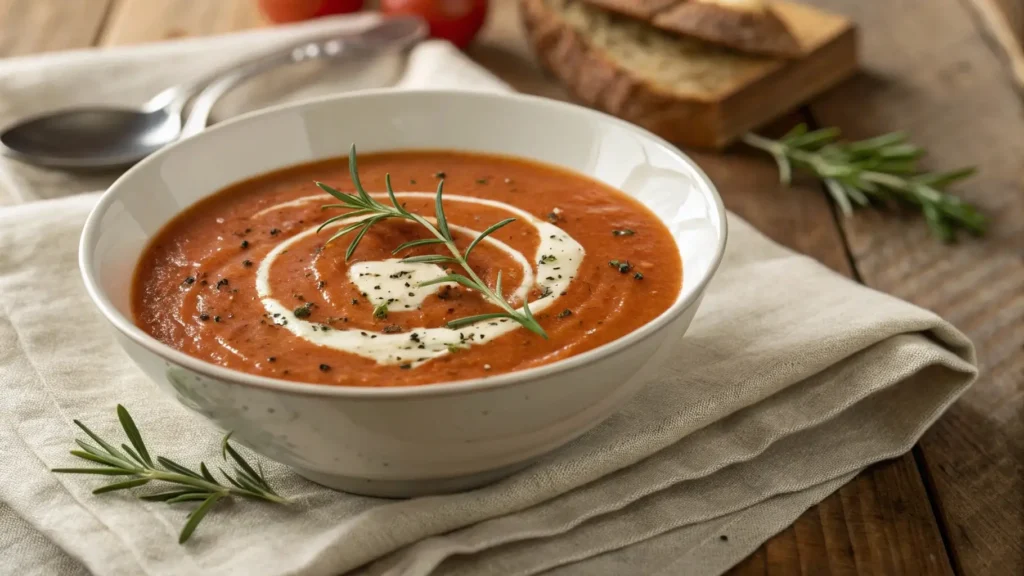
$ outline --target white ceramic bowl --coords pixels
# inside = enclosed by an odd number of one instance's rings
[[[468,489],[510,474],[591,429],[619,408],[653,377],[662,358],[675,352],[698,307],[706,286],[723,256],[726,234],[725,212],[718,194],[702,171],[675,147],[636,126],[586,108],[529,96],[445,91],[371,91],[284,106],[244,116],[166,148],[132,168],[103,195],[85,225],[80,248],[80,264],[87,290],[130,356],[160,387],[252,448],[321,484],[351,492],[387,496],[405,496]],[[130,314],[130,280],[142,250],[163,225],[189,205],[235,182],[292,165],[344,155],[354,141],[362,152],[398,149],[437,148],[506,154],[543,161],[587,175],[634,196],[658,214],[674,236],[684,263],[684,282],[678,298],[668,310],[638,330],[604,346],[546,366],[485,378],[413,387],[367,388],[302,384],[241,373],[192,358],[150,337],[135,325]]]

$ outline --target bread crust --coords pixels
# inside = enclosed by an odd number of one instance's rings
[[[531,43],[541,64],[561,80],[574,97],[583,103],[643,127],[670,141],[680,143],[705,142],[714,135],[713,103],[681,100],[677,95],[665,92],[624,70],[604,55],[602,51],[592,48],[560,15],[549,9],[544,0],[520,0],[522,18]]]
[[[768,55],[795,59],[803,54],[802,47],[783,21],[767,6],[762,10],[748,10],[732,8],[711,2],[698,0],[691,0],[677,4],[671,8],[658,12],[650,21],[654,26],[667,31],[697,38],[708,42],[725,46],[747,53]]]
[[[646,21],[650,21],[660,12],[672,7],[680,2],[680,0],[586,0],[589,4],[606,10]]]

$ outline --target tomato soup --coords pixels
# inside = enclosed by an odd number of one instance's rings
[[[346,157],[294,167],[233,185],[183,211],[156,236],[139,261],[133,284],[133,309],[137,325],[165,344],[213,364],[263,376],[328,385],[359,386],[408,386],[485,377],[552,363],[616,340],[649,322],[670,307],[679,294],[683,271],[679,252],[667,228],[645,206],[615,189],[580,175],[542,164],[506,157],[442,151],[413,151],[359,155],[359,173],[363,188],[378,202],[391,207],[384,180],[387,173],[400,206],[435,223],[436,186],[443,181],[443,210],[454,247],[463,253],[473,240],[495,223],[514,218],[476,244],[465,261],[479,280],[495,295],[500,272],[502,300],[521,312],[525,299],[544,336],[498,314],[454,329],[448,323],[471,316],[503,312],[479,291],[452,281],[420,285],[466,272],[459,263],[444,260],[453,247],[435,240],[395,252],[401,244],[434,238],[427,227],[410,219],[387,218],[367,227],[351,255],[346,254],[359,229],[327,243],[334,234],[374,214],[338,220],[317,231],[325,219],[346,214],[346,209],[323,207],[339,201],[313,184],[317,180],[349,194],[354,191]]]

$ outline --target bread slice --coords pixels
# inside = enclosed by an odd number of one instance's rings
[[[578,101],[641,126],[677,144],[709,148],[724,147],[742,133],[772,119],[852,74],[856,68],[856,39],[853,28],[847,20],[797,4],[785,4],[785,16],[812,51],[806,58],[789,60],[750,55],[660,30],[639,20],[601,9],[581,0],[520,0],[521,13],[533,50],[541,64],[557,76]]]
[[[803,51],[798,41],[784,23],[767,4],[759,1],[745,0],[735,3],[724,0],[691,0],[659,13],[653,18],[652,23],[662,29],[698,38],[746,52],[792,58],[801,56]]]
[[[790,58],[796,58],[804,53],[798,40],[765,0],[583,0],[588,4],[613,12],[642,20],[666,31],[695,38],[748,53]]]
[[[681,0],[587,0],[593,5],[614,12],[646,21],[651,21],[659,13],[678,4]]]

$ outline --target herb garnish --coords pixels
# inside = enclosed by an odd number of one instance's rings
[[[420,287],[452,282],[477,291],[487,300],[502,309],[502,312],[483,314],[450,321],[447,326],[453,329],[480,321],[496,318],[508,318],[514,320],[533,332],[546,338],[546,334],[530,311],[528,302],[524,301],[522,313],[515,309],[501,296],[501,272],[497,276],[494,290],[490,289],[469,265],[467,259],[471,252],[484,238],[515,220],[510,218],[497,222],[486,229],[469,244],[463,252],[456,246],[443,209],[442,198],[444,181],[442,172],[435,199],[435,225],[422,216],[408,211],[396,200],[388,174],[385,178],[386,189],[392,205],[388,206],[373,199],[366,191],[359,180],[355,148],[353,144],[349,158],[349,170],[356,194],[343,193],[321,182],[316,182],[319,187],[339,200],[341,204],[327,205],[323,208],[339,208],[351,210],[342,215],[330,218],[321,225],[318,231],[335,222],[355,217],[364,217],[358,221],[347,225],[329,239],[328,243],[349,233],[356,233],[346,252],[346,260],[350,258],[366,233],[373,225],[390,218],[396,218],[414,221],[426,229],[433,238],[415,240],[401,244],[392,253],[396,254],[411,247],[440,244],[447,248],[451,256],[432,254],[404,258],[403,262],[459,265],[466,275],[450,273],[435,279],[419,283]]]
[[[307,302],[302,305],[294,309],[293,312],[296,318],[308,318],[311,314],[311,309],[313,305],[311,302]]]
[[[374,307],[372,314],[374,318],[381,319],[386,319],[388,316],[388,304],[385,302],[378,305]]]
[[[75,440],[82,450],[71,450],[72,455],[102,465],[98,467],[52,469],[56,473],[84,474],[131,477],[94,489],[93,495],[139,487],[154,481],[179,485],[179,489],[141,496],[143,500],[174,504],[186,502],[202,502],[190,514],[179,535],[179,543],[186,542],[204,517],[217,502],[227,497],[236,496],[278,503],[288,503],[287,499],[280,496],[269,486],[258,460],[255,468],[238,453],[229,441],[231,434],[227,434],[221,442],[222,456],[226,462],[231,458],[233,475],[229,475],[223,468],[218,469],[231,485],[221,484],[201,461],[198,473],[166,457],[159,456],[154,459],[150,454],[136,425],[127,410],[121,405],[117,405],[118,418],[131,446],[122,443],[120,450],[101,438],[80,421],[74,420],[75,424],[91,438],[98,446],[79,439]]]
[[[909,143],[903,133],[894,133],[854,142],[839,142],[839,129],[829,128],[808,131],[807,125],[800,124],[777,141],[750,133],[743,136],[744,143],[773,155],[779,169],[780,182],[790,184],[793,165],[807,170],[823,181],[827,190],[845,216],[851,215],[855,204],[861,207],[896,201],[917,206],[922,210],[929,228],[936,237],[945,242],[954,240],[957,227],[976,235],[984,234],[987,219],[972,205],[944,191],[947,186],[972,175],[976,169],[967,168],[946,172],[919,172],[916,161],[925,154],[922,149]]]
[[[614,268],[617,268],[620,273],[624,274],[629,272],[633,267],[628,261],[610,260],[609,265]]]

